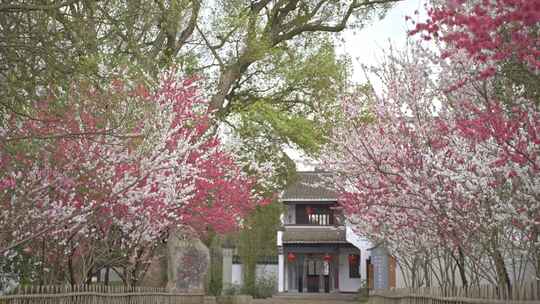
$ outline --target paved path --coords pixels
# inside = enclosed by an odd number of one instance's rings
[[[356,299],[356,295],[350,294],[323,294],[319,295],[309,294],[291,294],[293,295],[277,295],[271,298],[265,299],[255,299],[251,302],[254,304],[312,304],[310,303],[319,304],[343,304],[362,303]]]
[[[266,299],[255,299],[250,303],[257,304],[312,304],[310,303],[319,304],[345,304],[360,303],[362,302],[351,300],[340,300],[318,299],[281,299],[270,298]]]

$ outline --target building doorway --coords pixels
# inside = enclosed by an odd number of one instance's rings
[[[312,258],[308,258],[307,260],[306,258],[307,266],[307,291],[310,292],[319,292],[319,286],[321,270],[321,266],[318,259]]]

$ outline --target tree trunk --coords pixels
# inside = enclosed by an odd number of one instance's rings
[[[412,288],[420,287],[418,286],[417,277],[417,270],[418,272],[417,265],[417,258],[416,255],[413,259],[411,270],[411,276]]]
[[[45,277],[44,279],[45,273],[44,269],[45,265],[45,239],[46,238],[42,237],[41,252],[41,260],[40,279],[40,285],[44,285],[45,283]]]
[[[531,259],[534,266],[535,266],[535,270],[536,278],[540,278],[540,249],[537,244],[539,244],[540,240],[540,234],[537,226],[536,225],[533,231],[533,236],[532,240],[536,241],[532,244],[532,254],[530,254],[528,259]],[[536,296],[540,298],[540,281],[536,280],[536,292],[537,292]]]
[[[94,270],[93,267],[89,267],[91,268],[87,271],[86,276],[86,284],[89,285],[92,283],[92,278],[94,274],[93,271]]]
[[[234,87],[235,83],[240,80],[244,72],[248,69],[251,64],[263,56],[260,54],[256,56],[251,55],[252,52],[247,46],[237,60],[237,61],[230,65],[226,66],[224,70],[221,72],[217,87],[217,91],[212,97],[210,101],[210,111],[223,111],[226,105],[226,101]]]
[[[426,254],[424,254],[424,262],[422,266],[424,271],[425,287],[426,287],[430,288],[431,286],[430,270],[431,263],[429,260],[429,256]]]
[[[244,286],[247,292],[252,295],[254,294],[256,285],[256,257],[252,257],[246,261],[241,261],[243,262],[242,266],[246,268],[243,270],[244,280]]]
[[[73,249],[68,258],[68,267],[70,284],[73,286],[75,286],[76,285],[74,272],[73,263],[73,255],[74,251]]]
[[[111,267],[107,266],[105,268],[105,275],[104,282],[105,280],[104,284],[107,286],[109,285],[110,279],[110,268]]]
[[[236,81],[240,79],[241,75],[240,68],[239,64],[234,64],[226,68],[226,70],[221,73],[217,87],[217,91],[212,97],[210,103],[210,111],[220,111],[224,108],[226,98],[230,91]]]
[[[465,256],[461,247],[458,247],[458,254],[457,258],[453,252],[451,252],[451,255],[455,262],[458,268],[463,287],[464,287],[467,292],[469,283],[468,282],[465,267]]]
[[[210,295],[220,295],[222,291],[223,287],[223,262],[222,245],[220,240],[217,235],[213,235],[212,239],[208,245],[210,253],[210,258],[209,279],[207,291]]]
[[[495,264],[496,271],[497,275],[498,284],[501,288],[505,288],[507,296],[510,298],[512,294],[511,284],[508,272],[505,264],[504,259],[499,249],[496,245],[496,242],[492,242],[492,257]]]

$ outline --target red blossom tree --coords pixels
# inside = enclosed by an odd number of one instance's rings
[[[459,50],[463,50],[478,62],[486,64],[481,77],[491,77],[495,72],[493,65],[503,61],[511,61],[517,64],[522,63],[529,68],[531,72],[538,72],[540,68],[540,40],[538,34],[540,27],[540,0],[477,0],[473,1],[457,0],[447,0],[433,6],[428,9],[429,18],[426,22],[418,23],[411,34],[422,33],[425,39],[438,38],[452,47],[443,52],[443,57],[450,56]]]
[[[52,96],[41,104],[31,120],[14,115],[4,117],[5,126],[1,128],[0,172],[0,224],[3,228],[0,239],[0,253],[36,244],[46,239],[49,256],[42,258],[42,263],[59,264],[64,260],[71,269],[73,259],[86,255],[84,280],[96,270],[97,256],[108,253],[99,249],[108,241],[107,247],[124,250],[123,262],[130,266],[129,284],[136,284],[145,270],[157,247],[169,231],[178,230],[188,233],[204,233],[209,226],[216,231],[225,232],[235,228],[239,220],[259,202],[263,201],[254,189],[255,181],[242,173],[233,155],[229,154],[211,130],[211,114],[207,111],[208,103],[201,98],[194,79],[181,80],[173,71],[164,74],[157,88],[151,92],[141,85],[135,86],[119,77],[107,91],[81,87],[74,88],[69,100],[63,104]],[[71,283],[76,280],[73,270],[69,269]]]
[[[505,103],[511,101],[517,92],[529,100],[536,102],[540,99],[540,42],[538,34],[540,30],[540,0],[475,0],[471,1],[457,0],[434,0],[425,5],[429,18],[423,22],[413,22],[414,28],[409,33],[413,35],[420,34],[422,38],[431,42],[436,41],[444,45],[444,50],[440,55],[442,59],[451,58],[454,64],[464,58],[470,58],[473,62],[468,69],[464,69],[462,75],[448,86],[447,90],[455,90],[470,81],[492,78],[492,81],[498,82],[497,97],[498,101]]]

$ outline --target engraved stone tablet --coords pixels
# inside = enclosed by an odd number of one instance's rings
[[[171,291],[185,293],[203,293],[205,285],[209,264],[209,250],[199,239],[181,239],[177,233],[169,237],[168,244],[168,287]]]

